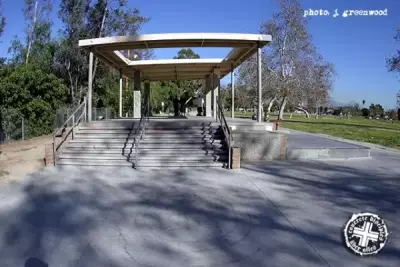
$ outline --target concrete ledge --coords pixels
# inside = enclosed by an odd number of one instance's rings
[[[291,149],[287,149],[286,154],[287,159],[293,160],[306,159],[340,159],[363,158],[370,158],[370,148],[293,148]]]
[[[234,119],[230,118],[226,118],[226,120],[229,126],[232,130],[233,131],[244,131],[248,130],[257,131],[274,131],[275,129],[274,123],[268,122],[257,122],[249,119],[245,119],[235,118]]]
[[[233,131],[234,146],[239,147],[241,152],[240,153],[240,159],[247,161],[272,160],[281,160],[285,159],[286,155],[286,149],[287,137],[282,134],[266,131],[240,131],[236,130],[238,131]]]

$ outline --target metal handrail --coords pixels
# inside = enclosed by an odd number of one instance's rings
[[[72,139],[74,139],[74,128],[79,125],[83,118],[84,119],[86,123],[86,118],[87,112],[86,107],[87,103],[86,98],[85,96],[83,101],[67,119],[60,127],[53,131],[52,137],[53,141],[53,157],[54,165],[56,165],[56,152],[60,149],[61,145],[65,140],[62,141],[59,146],[56,147],[56,136],[66,128],[67,128],[69,122],[72,120],[72,126],[70,131],[66,134],[65,139],[72,133]],[[76,119],[75,118],[75,114],[82,109],[83,107],[83,110],[80,116]]]
[[[233,137],[230,129],[226,121],[220,102],[217,99],[217,119],[219,120],[224,133],[225,141],[228,145],[228,169],[231,169],[231,152],[233,144]]]
[[[149,105],[149,100],[147,100],[147,102],[143,110],[138,126],[136,129],[134,138],[134,142],[133,144],[135,147],[135,161],[134,168],[136,169],[138,165],[137,166],[138,156],[138,149],[140,141],[141,140],[142,140],[145,133],[146,128],[147,124],[149,121],[150,112]],[[139,135],[138,137],[137,131],[139,130]]]

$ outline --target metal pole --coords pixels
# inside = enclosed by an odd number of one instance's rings
[[[22,117],[22,140],[26,139],[24,137],[24,117]]]
[[[261,112],[262,94],[262,78],[261,59],[261,48],[260,44],[258,44],[257,55],[257,75],[258,81],[257,85],[258,89],[258,104],[257,117],[257,121],[260,122],[261,122]]]
[[[234,67],[232,64],[231,79],[231,99],[232,97],[231,102],[231,118],[234,118],[234,94],[235,96],[234,91]]]
[[[89,66],[88,85],[88,95],[87,93],[88,101],[88,121],[91,122],[92,120],[92,86],[93,68],[93,52],[90,52],[89,57]]]
[[[121,119],[122,115],[122,94],[123,78],[122,72],[120,69],[120,79],[119,83],[120,81],[119,87],[120,85],[119,100],[119,116]]]

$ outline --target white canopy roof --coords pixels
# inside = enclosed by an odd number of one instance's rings
[[[262,47],[269,43],[272,39],[270,35],[252,34],[224,33],[172,33],[168,34],[150,34],[131,36],[108,37],[102,38],[79,40],[79,46],[88,49],[93,52],[95,56],[114,68],[121,71],[126,77],[133,77],[134,71],[139,70],[142,74],[142,80],[158,81],[165,80],[185,80],[202,79],[213,72],[214,69],[218,70],[222,78],[256,52],[258,47]],[[139,60],[129,60],[120,52],[121,50],[136,49],[171,48],[177,48],[180,47],[227,47],[232,49],[228,55],[224,58],[181,59]]]

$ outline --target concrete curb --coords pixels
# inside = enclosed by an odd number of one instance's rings
[[[370,148],[295,148],[293,149],[287,149],[287,159],[290,160],[308,159],[313,160],[338,159],[347,159],[366,158],[370,158]]]

